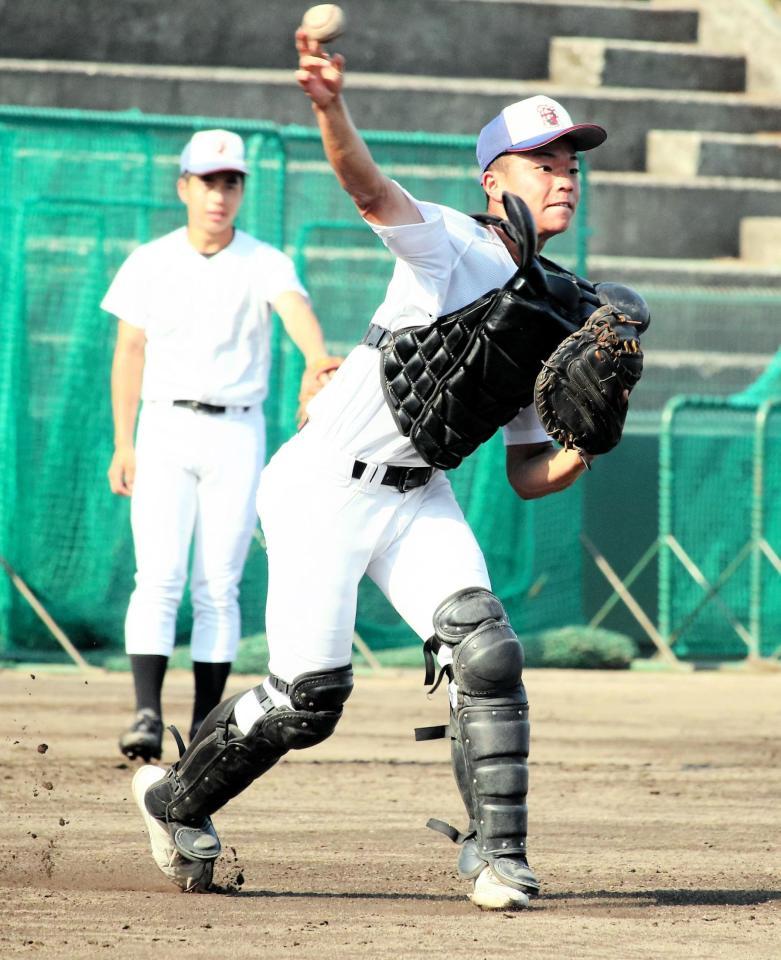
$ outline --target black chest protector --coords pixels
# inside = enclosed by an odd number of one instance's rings
[[[533,400],[534,384],[543,363],[564,338],[580,327],[601,302],[597,290],[588,281],[533,253],[536,241],[530,215],[513,237],[513,223],[500,222],[513,239],[521,239],[521,265],[504,287],[490,291],[464,307],[440,317],[428,325],[391,332],[372,324],[362,342],[380,349],[384,395],[399,429],[429,466],[451,470]],[[520,214],[516,209],[510,210],[506,194],[505,207],[514,222]],[[475,219],[496,223],[499,218],[481,217]]]

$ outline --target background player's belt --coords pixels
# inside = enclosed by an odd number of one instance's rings
[[[424,485],[430,480],[434,470],[430,467],[411,466],[411,467],[391,466],[386,467],[385,473],[381,481],[381,485],[388,485],[396,487],[402,493]],[[365,462],[355,460],[352,471],[352,479],[359,479],[364,473],[367,467]]]
[[[193,400],[185,400],[181,399],[172,401],[174,406],[184,407],[199,412],[210,414],[224,414],[229,408],[225,406],[211,404]],[[244,406],[239,408],[245,411],[250,407]]]

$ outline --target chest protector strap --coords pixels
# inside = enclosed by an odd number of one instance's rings
[[[504,287],[492,290],[462,308],[440,317],[428,325],[390,332],[372,323],[363,342],[380,350],[383,392],[400,433],[409,439],[426,464],[442,469],[452,469],[533,400],[534,383],[543,363],[564,338],[579,328],[601,302],[591,283],[536,255],[536,233],[532,217],[523,201],[513,195],[503,194],[509,222],[486,216],[477,217],[481,222],[499,223],[519,246],[520,266]]]

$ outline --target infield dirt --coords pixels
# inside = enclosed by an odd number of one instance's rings
[[[316,748],[289,756],[214,818],[226,852],[216,867],[220,893],[183,896],[156,871],[129,787],[133,769],[117,751],[116,738],[131,714],[130,675],[65,673],[33,668],[0,672],[2,743],[0,847],[0,956],[167,958],[310,960],[480,958],[539,960],[663,958],[778,958],[781,954],[781,740],[781,674],[727,670],[690,673],[527,671],[532,714],[530,858],[543,883],[542,895],[526,912],[489,914],[475,910],[454,870],[457,848],[424,827],[431,815],[464,826],[444,741],[414,743],[412,728],[445,722],[446,698],[442,690],[427,700],[420,671],[361,674],[336,735]],[[167,721],[188,729],[191,677],[176,670],[166,680]],[[247,676],[231,678],[228,692],[239,692],[258,680]],[[175,759],[174,742],[166,739],[164,761]]]

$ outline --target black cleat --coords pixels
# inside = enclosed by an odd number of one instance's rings
[[[121,736],[119,742],[119,747],[122,753],[131,760],[139,758],[146,763],[153,759],[160,759],[162,752],[162,744],[163,724],[160,716],[149,708],[144,708],[137,713],[135,721]]]

